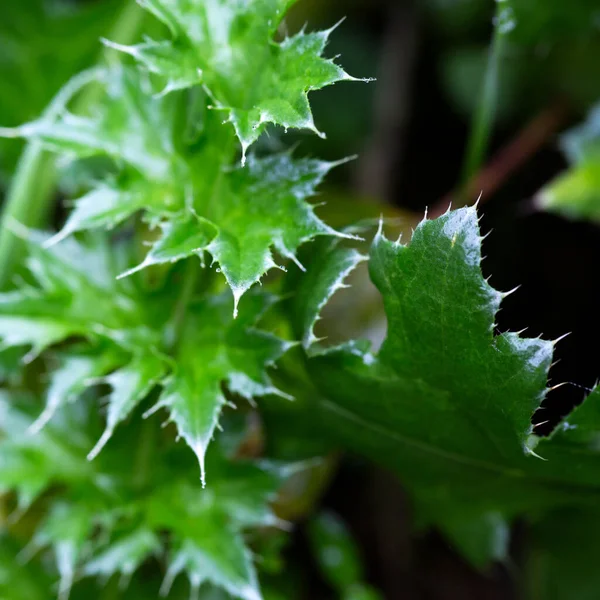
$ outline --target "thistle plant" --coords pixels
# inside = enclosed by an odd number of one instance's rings
[[[596,390],[545,439],[533,434],[532,417],[546,395],[555,342],[496,332],[495,317],[506,294],[491,287],[481,274],[481,237],[476,208],[464,207],[418,223],[409,242],[387,240],[383,221],[374,237],[370,226],[337,230],[326,223],[313,199],[327,174],[342,163],[303,157],[297,148],[273,153],[263,139],[270,130],[285,143],[287,130],[303,129],[321,136],[327,124],[314,123],[308,94],[331,84],[358,85],[325,51],[332,30],[287,34],[281,23],[294,0],[139,0],[159,35],[134,45],[102,40],[123,59],[86,72],[72,81],[39,119],[0,132],[47,149],[70,181],[69,213],[57,233],[25,227],[14,219],[7,224],[26,249],[11,284],[0,296],[0,328],[3,389],[0,401],[0,488],[4,515],[0,543],[0,597],[10,600],[80,597],[147,597],[160,589],[169,598],[187,597],[189,591],[176,576],[184,572],[197,598],[294,598],[281,582],[285,567],[281,551],[296,523],[286,516],[285,500],[296,477],[320,471],[337,449],[350,450],[396,470],[410,493],[420,525],[437,527],[475,566],[507,557],[510,522],[520,518],[539,525],[560,509],[570,515],[593,509],[598,499],[598,394]],[[359,264],[366,262],[385,305],[389,334],[378,352],[361,339],[329,345],[316,328],[323,308]],[[342,598],[378,598],[365,581],[354,544],[336,518],[309,506],[310,538],[324,575]],[[264,406],[275,424],[295,419],[297,437],[319,440],[319,453],[306,451],[285,459],[269,451],[269,438],[278,434],[260,420]],[[333,548],[349,566],[343,577],[323,556]],[[368,257],[361,237],[373,239]],[[94,578],[108,586],[99,593]]]

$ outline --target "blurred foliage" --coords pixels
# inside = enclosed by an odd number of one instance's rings
[[[589,219],[600,223],[600,105],[590,112],[587,121],[563,135],[561,139],[561,147],[566,158],[571,165],[568,170],[549,183],[540,191],[538,198],[540,205],[544,208],[561,214],[569,218],[582,219]]]
[[[15,126],[38,117],[54,95],[73,74],[88,66],[99,54],[98,40],[101,35],[106,35],[122,3],[120,0],[105,0],[85,4],[64,0],[27,0],[27,2],[5,2],[2,7],[2,15],[0,22],[0,126]],[[0,139],[0,177],[6,182],[14,168],[23,144]]]
[[[464,116],[471,114],[476,106],[487,65],[488,39],[496,3],[498,10],[496,18],[506,33],[506,42],[502,51],[498,118],[505,123],[520,119],[558,98],[567,102],[576,111],[585,111],[600,97],[600,65],[595,58],[600,51],[600,7],[597,0],[583,0],[574,4],[563,0],[504,0],[483,2],[476,0],[426,0],[427,13],[438,33],[442,35],[444,50],[441,54],[441,72],[449,99]]]
[[[328,583],[339,593],[342,600],[381,600],[380,594],[364,583],[364,572],[358,549],[343,521],[333,513],[323,512],[313,518],[308,527],[309,537],[315,555]]]
[[[600,516],[596,510],[583,510],[579,511],[559,510],[532,524],[532,546],[528,553],[525,586],[529,597],[534,599],[553,600],[563,600],[569,598],[580,600],[596,600],[600,586],[600,576],[595,559],[600,554]]]

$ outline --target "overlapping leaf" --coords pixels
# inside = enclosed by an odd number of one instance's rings
[[[272,254],[274,249],[285,258],[294,260],[299,246],[319,235],[339,235],[319,219],[307,202],[330,169],[339,164],[307,159],[295,159],[288,153],[262,158],[251,157],[246,167],[231,168],[230,163],[235,151],[234,139],[215,111],[205,111],[201,144],[191,149],[174,144],[177,98],[173,95],[157,97],[152,95],[147,78],[125,68],[106,74],[106,99],[95,116],[83,117],[66,113],[56,121],[40,120],[7,133],[40,139],[57,151],[80,158],[92,155],[103,155],[117,161],[118,174],[102,183],[78,200],[63,229],[51,242],[56,243],[75,231],[100,227],[113,227],[140,210],[152,226],[159,225],[161,233],[143,262],[126,274],[154,264],[171,263],[196,254],[202,260],[207,251],[218,264],[234,294],[236,310],[240,297],[268,271],[277,265]]]
[[[204,469],[205,453],[213,435],[226,399],[221,390],[221,384],[225,381],[230,391],[250,400],[254,397],[280,393],[272,384],[265,371],[266,367],[272,365],[291,345],[274,336],[253,328],[254,323],[273,300],[263,295],[253,295],[251,299],[253,306],[248,308],[243,318],[236,321],[231,320],[231,301],[221,296],[213,297],[192,307],[185,331],[179,343],[175,371],[164,381],[164,389],[155,408],[167,407],[180,434],[198,456],[204,482]]]
[[[173,552],[163,588],[166,593],[179,573],[186,572],[193,589],[197,589],[203,584],[208,582],[226,590],[234,597],[246,600],[257,600],[261,597],[256,574],[250,553],[244,542],[241,532],[241,526],[272,524],[274,518],[265,510],[263,515],[268,516],[267,522],[261,518],[248,521],[247,516],[253,508],[252,499],[247,506],[243,497],[228,495],[228,491],[236,492],[237,484],[244,483],[241,472],[245,471],[248,477],[261,485],[253,491],[251,484],[247,489],[252,492],[250,498],[262,493],[262,503],[266,506],[266,501],[277,488],[277,477],[242,466],[242,471],[230,472],[228,480],[222,479],[222,486],[205,490],[201,493],[189,484],[182,484],[176,487],[170,486],[150,500],[149,519],[157,528],[169,528],[174,534]]]
[[[0,443],[0,491],[5,492],[13,490],[17,493],[19,508],[23,510],[30,506],[40,493],[53,484],[64,483],[74,486],[91,477],[92,466],[81,462],[81,456],[85,454],[85,444],[90,442],[81,430],[84,423],[79,414],[72,411],[61,413],[52,428],[44,430],[34,436],[26,432],[33,422],[28,414],[14,409],[15,399],[3,393],[0,399],[0,429],[2,436]]]
[[[600,458],[593,443],[599,433],[597,391],[546,440],[532,436],[531,416],[545,396],[553,343],[535,339],[524,339],[513,333],[494,334],[494,319],[503,295],[489,286],[480,273],[481,243],[475,210],[470,208],[451,212],[433,221],[424,221],[416,228],[410,245],[390,242],[378,233],[371,252],[371,276],[383,295],[388,321],[388,338],[376,356],[357,343],[322,351],[309,361],[310,370],[325,399],[318,405],[325,428],[355,451],[360,451],[397,469],[414,495],[421,520],[439,523],[476,562],[503,555],[498,534],[506,528],[501,519],[526,511],[537,511],[556,505],[595,502],[600,494],[596,475]]]
[[[202,257],[206,250],[219,265],[234,295],[234,315],[241,296],[267,272],[276,265],[272,253],[272,247],[286,258],[296,260],[296,251],[301,244],[319,235],[341,235],[320,220],[305,199],[313,194],[325,175],[336,164],[310,159],[294,160],[288,153],[261,159],[251,157],[246,167],[230,170],[214,185],[218,187],[205,195],[199,190],[194,203],[198,216],[191,213],[179,220],[173,220],[164,224],[161,238],[151,249],[143,263],[130,272],[150,265],[171,262],[193,254]]]
[[[286,469],[259,466],[249,462],[232,462],[218,452],[211,457],[212,486],[206,490],[191,482],[189,464],[178,459],[174,464],[169,452],[157,454],[146,488],[137,487],[132,465],[124,466],[119,448],[104,461],[89,463],[81,446],[73,443],[74,431],[82,438],[89,437],[90,423],[78,406],[69,406],[63,413],[64,421],[55,420],[36,437],[26,432],[32,421],[26,412],[15,406],[23,404],[13,397],[1,401],[0,490],[35,491],[30,500],[54,485],[61,484],[59,496],[51,500],[49,513],[39,526],[30,546],[36,550],[52,549],[60,579],[60,598],[67,598],[74,581],[82,576],[100,576],[106,579],[117,573],[129,577],[150,557],[164,553],[163,534],[168,533],[172,554],[163,587],[167,592],[179,572],[187,573],[194,590],[207,581],[226,590],[234,597],[250,600],[261,598],[251,554],[244,541],[243,533],[247,528],[273,525],[277,522],[269,506],[286,475]],[[0,590],[9,583],[0,569]],[[120,460],[120,473],[114,470],[114,460]]]
[[[194,301],[188,311],[182,338],[178,340],[174,366],[167,357],[169,321],[173,308],[172,296],[161,294],[156,297],[144,293],[132,279],[116,280],[115,274],[122,266],[109,264],[112,254],[106,245],[97,244],[90,249],[71,240],[47,250],[31,242],[30,270],[37,284],[0,295],[0,337],[6,346],[29,346],[33,348],[25,355],[30,359],[54,344],[84,337],[89,343],[78,342],[59,352],[58,368],[51,373],[46,407],[33,429],[39,431],[63,405],[76,399],[85,388],[99,380],[110,385],[105,431],[89,458],[95,457],[112,435],[118,424],[124,420],[158,383],[164,388],[156,408],[167,407],[181,435],[199,457],[204,479],[204,457],[226,400],[221,387],[224,382],[230,391],[247,399],[277,392],[265,371],[289,348],[289,344],[272,335],[253,328],[256,322],[273,302],[273,298],[263,294],[250,295],[245,313],[237,321],[231,318],[232,303],[230,295],[217,295],[203,301]]]
[[[340,81],[353,79],[331,60],[322,58],[330,31],[310,33],[301,32],[276,44],[273,38],[286,11],[295,0],[254,0],[242,3],[235,0],[217,0],[206,3],[190,0],[143,0],[142,5],[168,26],[172,36],[172,41],[148,41],[135,46],[110,45],[131,55],[149,70],[164,77],[166,83],[165,92],[203,84],[217,108],[226,112],[242,145],[244,157],[248,147],[260,136],[268,122],[286,127],[305,128],[317,131],[307,97],[308,92]]]
[[[152,317],[149,305],[130,282],[116,283],[110,260],[119,258],[116,253],[110,253],[107,245],[97,240],[95,244],[87,247],[72,241],[48,252],[34,242],[30,243],[29,269],[37,285],[23,285],[20,290],[0,294],[0,338],[5,346],[31,346],[25,358],[30,360],[54,344],[74,338],[86,338],[89,344],[78,344],[59,358],[59,366],[51,376],[46,407],[33,430],[39,430],[63,404],[73,400],[94,380],[127,363],[131,356],[137,357],[139,373],[151,366],[153,377],[160,378],[161,372],[155,366],[157,349],[160,343],[160,333],[152,329],[156,324]],[[134,404],[142,399],[135,389],[123,389],[118,386],[125,372],[112,373],[113,394],[109,412],[109,427],[111,431],[115,424],[126,417]]]

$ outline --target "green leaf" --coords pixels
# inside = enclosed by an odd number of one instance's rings
[[[2,341],[2,349],[17,346],[31,345],[31,350],[24,358],[24,362],[28,362],[34,359],[46,348],[71,336],[79,333],[76,324],[67,322],[59,318],[47,317],[30,317],[24,318],[15,314],[14,316],[0,316],[0,337]],[[12,312],[14,307],[18,306],[22,296],[18,294],[3,294],[0,300],[0,311],[4,312],[7,308]]]
[[[548,459],[547,463],[532,456],[533,448],[531,417],[545,395],[553,344],[536,339],[528,340],[511,333],[494,334],[494,319],[503,295],[488,285],[480,273],[481,242],[475,210],[468,207],[419,224],[409,245],[389,242],[379,233],[371,251],[371,276],[382,294],[388,318],[388,336],[377,356],[355,343],[332,349],[308,361],[310,370],[325,399],[320,405],[317,420],[343,443],[397,469],[414,496],[420,520],[439,523],[456,534],[465,522],[493,512],[507,518],[522,510],[564,502],[578,503],[586,493],[596,494],[592,476],[594,456],[584,456],[574,446],[565,453],[558,434],[551,440],[539,440],[535,452]],[[576,470],[568,466],[572,463],[582,465]],[[594,397],[585,404],[594,407]]]
[[[71,240],[59,247],[45,249],[31,241],[29,267],[38,287],[24,287],[17,291],[0,295],[0,334],[6,346],[32,344],[32,349],[25,358],[36,355],[48,346],[75,336],[86,337],[92,346],[79,345],[61,354],[60,366],[51,373],[45,409],[32,427],[32,433],[36,433],[47,424],[59,408],[76,399],[90,383],[99,383],[101,377],[122,366],[102,380],[113,388],[109,399],[106,429],[90,456],[95,457],[111,436],[115,428],[165,375],[167,365],[157,351],[161,341],[162,319],[154,323],[150,303],[131,284],[116,282],[113,270],[119,268],[118,253],[101,244],[87,247]],[[103,343],[96,347],[98,339]]]
[[[187,574],[193,589],[197,590],[206,581],[226,590],[232,596],[246,600],[257,600],[261,597],[250,552],[240,533],[240,527],[245,524],[245,519],[238,521],[238,513],[228,502],[234,498],[226,493],[213,493],[212,488],[199,492],[198,488],[185,483],[175,489],[167,488],[159,492],[150,502],[149,517],[156,527],[167,527],[173,532],[176,541],[175,548],[162,589],[162,593],[168,593],[175,578],[183,571]]]
[[[315,252],[320,258],[319,264],[309,269],[300,282],[298,287],[295,291],[295,299],[293,307],[295,310],[294,323],[305,350],[309,350],[319,341],[314,332],[314,326],[320,318],[320,311],[337,291],[346,287],[344,281],[351,272],[362,262],[368,259],[353,248],[338,247],[338,240],[321,245]]]
[[[33,419],[25,412],[16,408],[19,398],[9,396],[4,392],[0,397],[0,429],[2,436],[0,443],[0,491],[7,492],[13,490],[17,492],[20,512],[27,509],[40,493],[52,484],[60,483],[77,485],[82,481],[90,478],[92,471],[91,465],[80,460],[85,454],[85,447],[90,441],[81,431],[83,421],[76,415],[61,411],[51,425],[34,435],[29,432]]]
[[[110,229],[120,224],[137,211],[141,210],[149,204],[149,195],[153,189],[147,189],[145,194],[142,190],[135,190],[131,189],[123,190],[113,187],[103,185],[91,191],[79,199],[75,201],[75,206],[61,231],[50,240],[48,246],[56,243],[78,231],[103,227]]]
[[[273,38],[284,15],[293,0],[255,0],[249,3],[221,0],[207,4],[186,0],[146,0],[141,4],[171,29],[172,41],[147,41],[132,47],[106,42],[112,47],[131,55],[151,72],[161,75],[166,82],[165,92],[203,84],[218,109],[226,112],[242,145],[244,157],[248,148],[263,132],[267,123],[274,123],[284,127],[305,128],[319,133],[315,125],[307,96],[308,92],[344,80],[354,80],[331,60],[321,58],[331,31],[310,33],[301,32],[278,43],[273,42]]]
[[[173,162],[177,157],[174,151],[173,131],[175,102],[173,97],[152,98],[152,89],[148,79],[135,71],[124,68],[118,68],[99,73],[100,81],[105,88],[104,100],[97,105],[92,116],[75,115],[65,110],[58,119],[52,120],[45,118],[23,125],[7,135],[38,139],[55,151],[77,158],[84,158],[92,156],[106,156],[116,161],[122,161],[151,181],[164,181],[169,179],[177,167]]]
[[[587,121],[563,135],[561,139],[561,147],[571,166],[565,173],[561,174],[541,189],[537,199],[541,208],[558,213],[566,217],[576,219],[588,219],[597,222],[600,218],[600,106],[591,111]]]
[[[217,426],[220,414],[227,401],[222,391],[222,384],[226,383],[231,392],[249,400],[255,397],[271,394],[284,395],[272,385],[266,371],[292,345],[270,334],[252,328],[273,301],[266,295],[251,295],[243,318],[232,320],[230,316],[231,306],[230,298],[222,295],[209,298],[190,308],[185,330],[179,342],[175,370],[165,381],[163,391],[153,411],[163,407],[168,408],[171,420],[176,424],[179,434],[193,450],[198,457],[203,483],[205,478],[205,454]]]
[[[241,536],[228,529],[224,517],[216,518],[212,515],[207,515],[201,526],[197,527],[181,545],[172,558],[162,590],[162,594],[167,594],[175,578],[182,572],[187,573],[192,589],[196,592],[205,581],[225,589],[232,596],[246,600],[261,600],[261,596],[248,549],[244,545]]]
[[[109,183],[103,183],[78,200],[63,229],[46,244],[56,243],[74,232],[95,227],[114,227],[140,210],[151,226],[158,225],[162,232],[141,264],[124,272],[123,277],[151,265],[176,262],[190,256],[198,256],[202,262],[207,251],[218,265],[234,294],[235,310],[242,295],[271,269],[277,266],[272,250],[299,264],[295,254],[300,246],[318,236],[343,236],[319,219],[307,199],[314,194],[328,171],[346,161],[331,163],[309,159],[294,159],[290,152],[264,158],[250,157],[246,168],[231,168],[233,136],[224,128],[216,111],[205,111],[201,142],[192,148],[175,146],[172,138],[177,126],[175,115],[176,96],[158,97],[151,95],[147,79],[126,68],[106,73],[107,96],[94,117],[66,115],[56,122],[41,121],[20,127],[15,133],[41,139],[63,154],[83,157],[96,154],[104,154],[118,160],[118,175]]]
[[[0,294],[0,336],[6,346],[30,344],[32,348],[25,358],[29,360],[51,345],[75,336],[85,337],[92,345],[90,352],[84,344],[62,354],[60,367],[52,371],[45,409],[32,427],[33,434],[46,425],[60,407],[76,399],[90,383],[98,383],[99,378],[132,360],[128,365],[107,377],[104,381],[112,386],[105,432],[90,455],[94,457],[109,439],[118,423],[125,419],[133,409],[165,374],[164,359],[156,352],[161,342],[161,331],[151,329],[164,323],[162,319],[154,323],[150,303],[132,285],[115,281],[114,269],[119,267],[118,253],[101,244],[86,246],[71,242],[47,250],[30,241],[29,269],[38,287],[23,287],[18,291]]]
[[[552,343],[536,340],[527,340],[510,333],[494,336],[494,318],[503,296],[484,281],[480,268],[480,239],[475,209],[464,209],[447,214],[434,221],[423,221],[416,229],[409,247],[388,241],[379,233],[373,243],[370,266],[372,278],[383,296],[388,318],[388,336],[379,354],[357,353],[356,347],[331,350],[324,361],[347,366],[349,381],[344,387],[344,404],[358,408],[358,394],[366,386],[375,388],[366,396],[386,398],[395,399],[394,413],[402,425],[422,423],[418,436],[447,452],[497,459],[523,455],[531,429],[530,417],[545,395],[547,370],[551,361]],[[390,408],[377,416],[378,420],[392,418]],[[447,434],[439,433],[439,425],[432,418],[446,424]],[[372,412],[374,407],[370,405],[360,409]],[[338,382],[331,381],[328,387],[334,389]]]
[[[113,349],[106,347],[97,353],[67,354],[59,359],[61,365],[52,371],[48,388],[45,408],[31,428],[32,433],[37,433],[48,423],[58,409],[65,404],[74,401],[87,387],[117,364],[121,358]]]
[[[157,242],[152,247],[141,264],[121,274],[119,278],[128,276],[148,266],[167,263],[172,263],[190,256],[197,255],[203,261],[204,254],[211,241],[217,236],[218,230],[211,222],[192,214],[177,219],[160,223],[161,235]]]
[[[67,243],[47,249],[31,244],[30,270],[38,285],[0,296],[0,314],[5,314],[6,330],[0,329],[6,343],[13,342],[16,334],[20,343],[30,342],[37,353],[49,345],[76,335],[85,337],[92,345],[91,354],[81,354],[86,344],[78,345],[64,353],[65,366],[53,373],[45,410],[33,428],[34,433],[46,424],[58,408],[75,399],[91,381],[111,385],[105,431],[88,456],[94,458],[112,436],[116,428],[148,394],[157,383],[164,387],[155,409],[167,407],[179,433],[193,449],[199,458],[204,480],[204,456],[226,401],[221,388],[225,383],[230,392],[250,400],[255,397],[279,393],[265,372],[292,344],[254,328],[255,324],[274,300],[266,295],[249,296],[246,315],[235,321],[231,317],[232,303],[229,295],[214,296],[197,302],[189,309],[182,338],[178,340],[175,362],[170,365],[165,353],[168,346],[168,316],[164,312],[171,304],[170,296],[145,294],[128,280],[117,282],[112,274],[120,262],[106,246],[93,246],[97,253],[90,255],[88,249],[71,240]],[[62,334],[50,338],[38,326],[44,320],[54,325]],[[22,336],[24,332],[32,332],[31,338]],[[94,345],[101,341],[100,352]]]
[[[203,199],[199,199],[198,212],[205,215],[208,220],[190,216],[187,220],[166,226],[160,239],[142,264],[131,272],[150,264],[175,261],[191,254],[201,255],[206,249],[218,264],[234,294],[234,316],[241,296],[267,272],[276,265],[271,251],[273,247],[284,257],[295,261],[298,246],[320,235],[337,236],[342,235],[326,225],[315,215],[314,210],[305,200],[312,195],[327,173],[336,164],[308,159],[295,160],[287,153],[262,159],[251,157],[246,167],[234,169],[221,180],[218,200],[205,205]]]
[[[129,364],[106,377],[104,381],[111,386],[112,390],[109,396],[105,430],[96,445],[87,456],[90,460],[95,458],[112,436],[117,425],[127,418],[135,408],[148,394],[157,383],[164,377],[166,370],[165,358],[151,352],[144,352],[135,356]]]
[[[149,557],[166,554],[167,546],[172,552],[163,590],[167,590],[179,572],[186,572],[194,588],[205,582],[224,589],[233,596],[245,599],[260,599],[255,568],[243,535],[246,529],[280,524],[270,506],[279,488],[291,471],[283,466],[232,461],[217,451],[210,454],[211,485],[205,491],[199,484],[192,484],[194,468],[175,448],[164,446],[152,454],[148,479],[141,489],[136,476],[140,461],[123,461],[123,449],[137,447],[139,432],[129,431],[130,446],[112,447],[94,464],[86,460],[83,440],[95,435],[95,421],[82,417],[81,405],[67,405],[48,426],[35,436],[27,433],[32,421],[25,409],[15,409],[24,402],[13,396],[9,404],[0,403],[2,432],[0,447],[0,490],[21,490],[31,479],[32,465],[43,480],[36,488],[38,494],[52,486],[52,494],[46,494],[44,503],[37,504],[33,524],[48,505],[50,510],[38,526],[30,549],[52,548],[61,577],[61,598],[66,598],[74,576],[99,576],[106,581],[115,574],[121,574],[126,582]],[[0,591],[5,575],[0,564]],[[14,471],[8,468],[12,456]],[[4,550],[0,539],[0,557]]]
[[[360,597],[356,588],[362,588],[362,582],[364,575],[358,548],[344,524],[337,516],[329,512],[323,512],[309,522],[309,537],[319,565],[328,582],[345,598]],[[378,596],[373,592],[373,599]]]
[[[585,219],[600,222],[600,160],[592,162],[588,162],[575,166],[546,185],[540,192],[538,196],[540,207],[546,210],[558,213],[566,217],[574,219]]]
[[[481,569],[495,561],[503,562],[507,560],[509,556],[510,528],[505,519],[498,513],[491,512],[480,515],[472,515],[453,521],[449,520],[440,524],[445,535],[472,564]]]
[[[92,339],[101,336],[114,341],[124,347],[136,348],[142,341],[151,345],[157,343],[156,334],[152,334],[145,322],[148,318],[148,306],[133,285],[115,282],[115,266],[118,270],[118,250],[112,251],[106,242],[96,238],[87,244],[79,244],[72,240],[51,249],[42,248],[33,235],[28,245],[29,255],[27,265],[38,286],[23,286],[17,291],[0,294],[0,337],[6,346],[31,344],[32,350],[28,358],[36,355],[50,345],[74,336],[80,336]]]
[[[97,576],[108,578],[117,573],[127,577],[131,576],[147,558],[158,553],[161,548],[160,539],[150,530],[146,528],[140,528],[112,542],[98,554],[86,562],[83,569],[85,574],[89,576]]]
[[[531,418],[544,396],[553,343],[519,338],[516,334],[494,332],[494,318],[503,296],[486,283],[480,271],[481,242],[475,209],[465,208],[419,224],[409,245],[390,242],[378,233],[371,252],[371,276],[382,294],[388,319],[388,337],[377,355],[354,341],[312,357],[307,364],[321,396],[308,405],[312,436],[315,427],[353,452],[360,452],[396,470],[413,497],[420,524],[437,524],[473,563],[480,565],[503,556],[506,551],[508,521],[521,514],[539,515],[561,506],[577,509],[596,504],[600,495],[597,483],[600,430],[600,391],[596,388],[579,408],[561,422],[549,439],[532,436]]]
[[[37,531],[33,541],[34,545],[40,548],[46,546],[52,546],[60,578],[59,590],[58,595],[60,600],[68,600],[75,577],[76,568],[81,559],[87,545],[93,526],[94,515],[84,503],[55,503],[48,517]]]

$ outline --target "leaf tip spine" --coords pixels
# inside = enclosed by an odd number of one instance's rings
[[[571,332],[568,332],[564,334],[553,340],[551,340],[551,344],[554,346],[555,346],[561,341],[570,335],[571,335]]]
[[[96,444],[88,454],[86,459],[91,462],[96,458],[104,447],[111,437],[113,433],[113,428],[107,427],[101,436]]]

